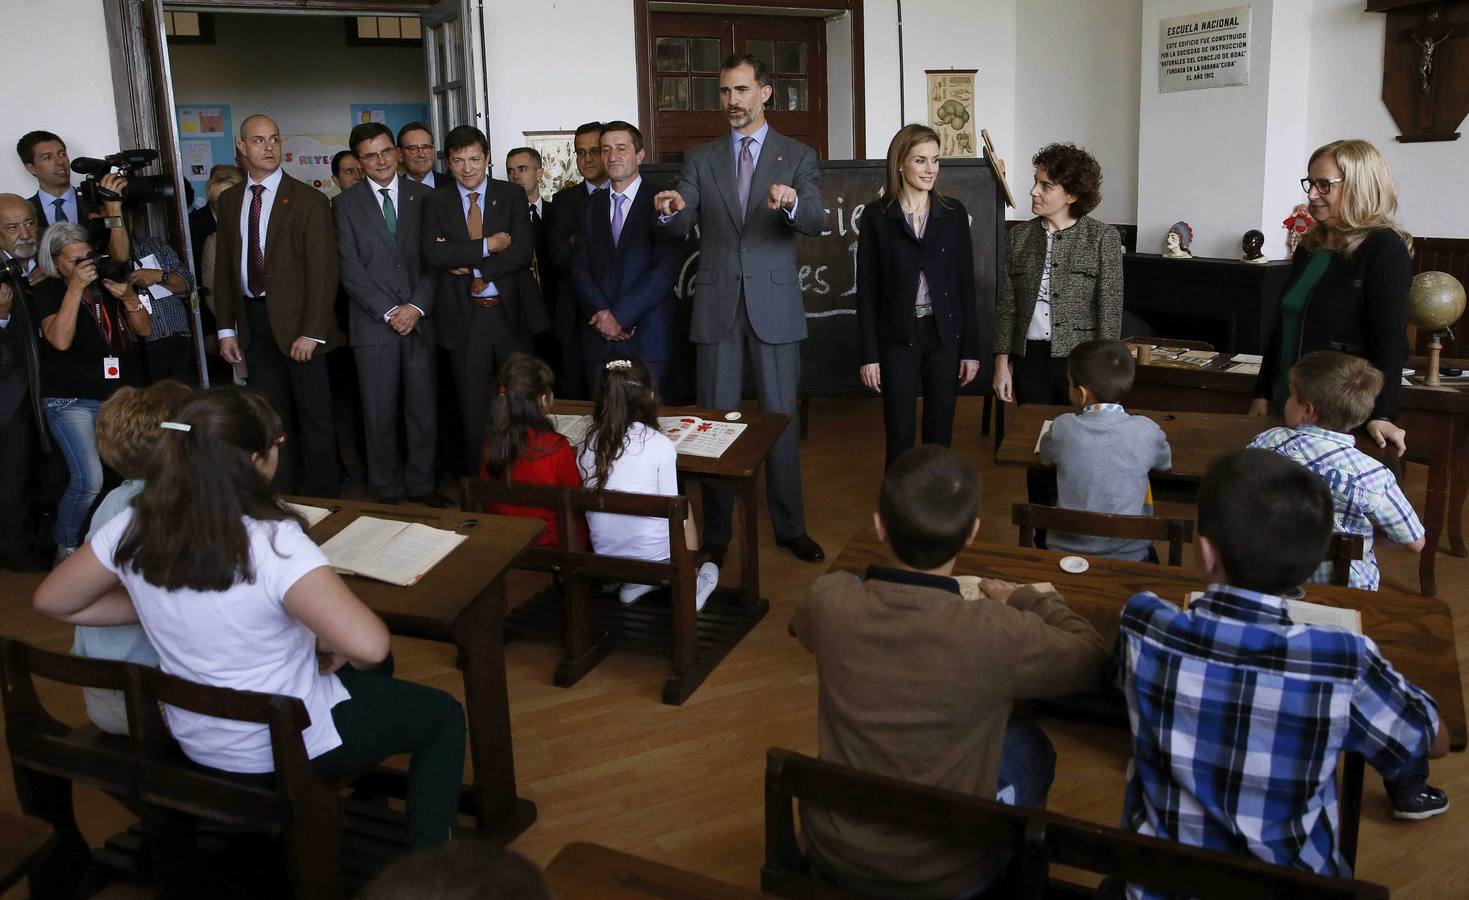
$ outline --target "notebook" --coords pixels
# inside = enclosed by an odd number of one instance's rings
[[[361,516],[320,547],[330,562],[340,574],[358,575],[400,586],[410,586],[416,583],[467,538],[463,535],[417,523],[407,523],[368,516]]]

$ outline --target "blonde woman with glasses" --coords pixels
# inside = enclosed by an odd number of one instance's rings
[[[1392,174],[1383,156],[1372,144],[1361,140],[1340,140],[1321,146],[1309,158],[1307,176],[1300,181],[1316,224],[1294,252],[1292,269],[1280,306],[1277,323],[1263,360],[1250,410],[1255,415],[1280,414],[1289,395],[1288,373],[1298,358],[1316,350],[1336,350],[1365,358],[1384,374],[1383,385],[1365,429],[1381,448],[1392,443],[1400,457],[1406,451],[1405,432],[1391,421],[1397,412],[1401,369],[1407,356],[1406,307],[1411,280],[1412,239],[1395,220],[1397,197]]]

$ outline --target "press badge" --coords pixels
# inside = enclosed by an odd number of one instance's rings
[[[104,379],[114,380],[120,378],[120,359],[114,356],[103,357],[102,364]]]

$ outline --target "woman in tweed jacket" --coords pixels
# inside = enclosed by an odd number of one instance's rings
[[[1118,230],[1086,215],[1100,203],[1101,168],[1088,152],[1071,144],[1050,144],[1034,155],[1035,179],[1030,193],[1034,218],[1010,230],[1007,277],[1002,278],[995,320],[995,394],[1006,402],[1069,405],[1066,356],[1078,345],[1091,339],[1119,339],[1122,307],[1122,250]]]

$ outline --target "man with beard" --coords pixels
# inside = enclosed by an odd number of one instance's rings
[[[9,278],[0,281],[0,567],[24,572],[41,569],[35,552],[34,493],[30,490],[36,442],[49,450],[49,442],[44,428],[38,430],[35,423],[43,421],[39,393],[39,368],[34,326],[29,315],[28,298],[19,295],[44,276],[36,262],[38,222],[32,205],[16,194],[0,194],[0,260],[17,263],[24,273],[18,286]]]

